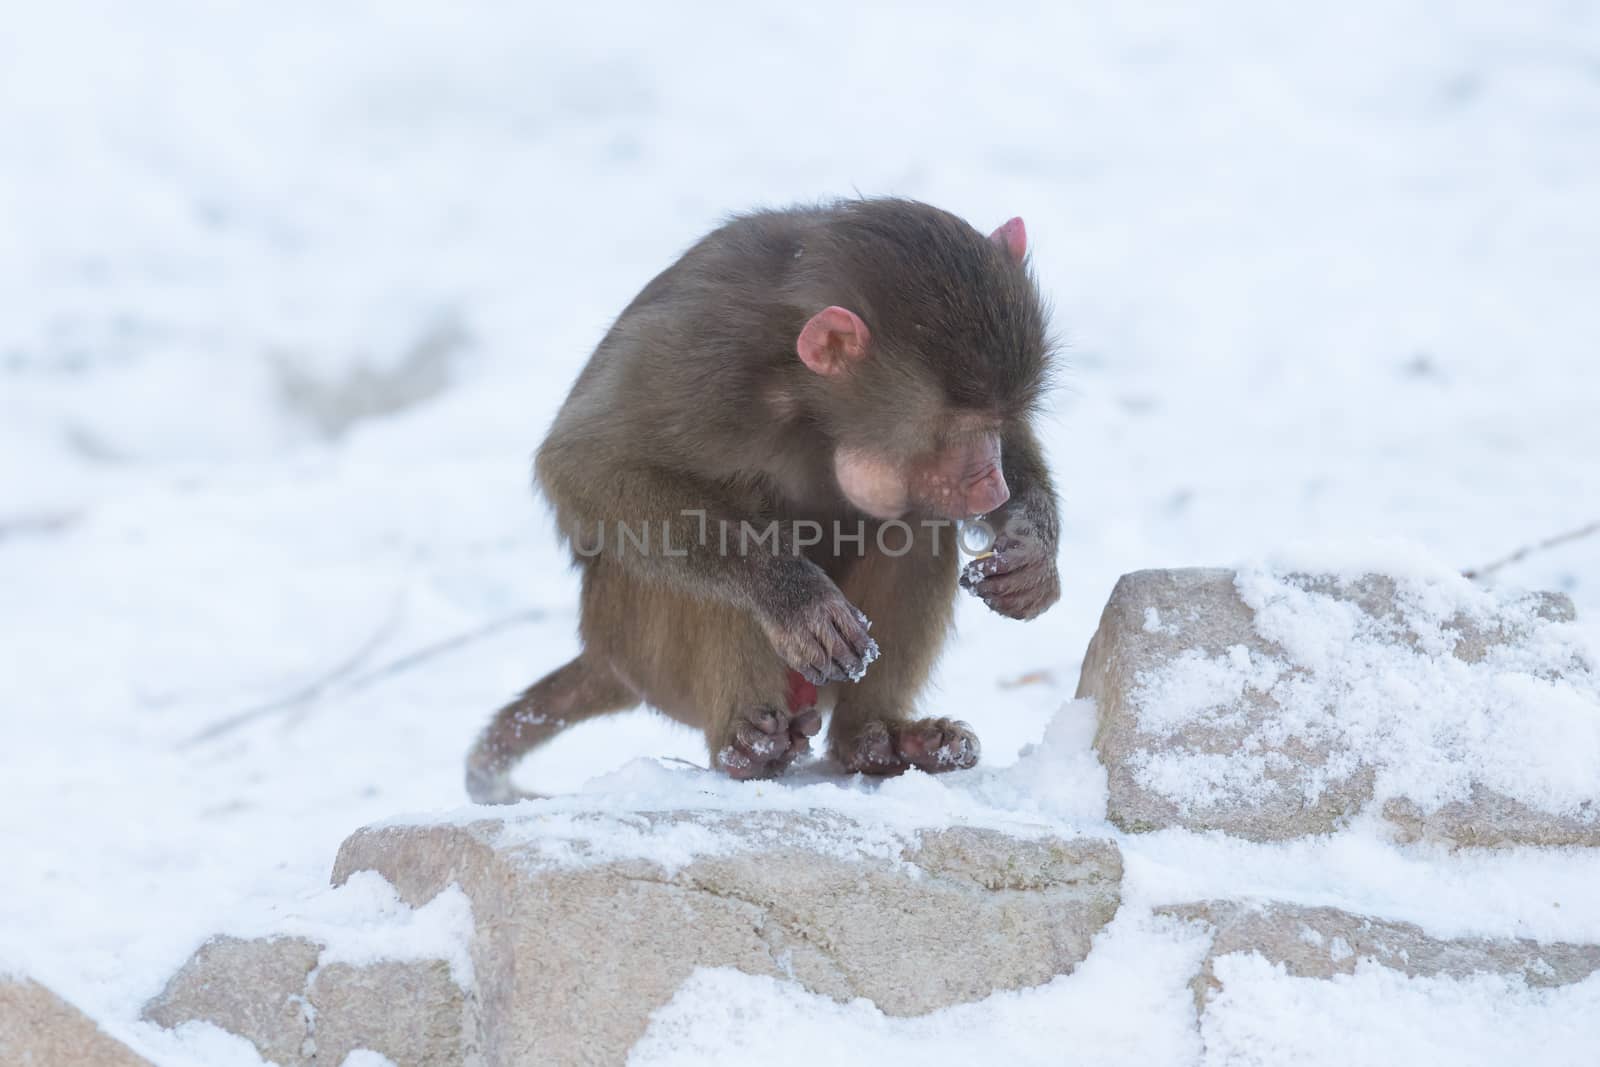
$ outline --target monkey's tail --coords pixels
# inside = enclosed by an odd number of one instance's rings
[[[522,758],[574,723],[636,706],[639,698],[619,680],[609,666],[581,655],[528,688],[494,715],[467,754],[464,785],[471,801],[481,804],[508,804],[545,795],[521,789],[511,782],[511,772]]]

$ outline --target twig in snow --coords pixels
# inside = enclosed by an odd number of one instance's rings
[[[524,609],[472,629],[424,646],[361,674],[354,673],[387,636],[398,616],[393,613],[372,637],[353,655],[337,667],[291,695],[240,712],[208,727],[184,741],[181,747],[187,747],[221,736],[262,717],[303,706],[334,689],[346,694],[355,692],[504,630],[543,618],[545,614],[541,609]]]
[[[1485,565],[1463,571],[1463,575],[1471,580],[1485,577],[1507,566],[1520,562],[1535,553],[1545,551],[1569,542],[1581,539],[1600,532],[1600,519],[1579,528],[1560,534],[1531,545],[1524,546],[1507,556]]]
[[[506,629],[540,620],[546,615],[541,609],[525,609],[492,621],[476,628],[419,648],[384,665],[352,679],[341,688],[346,693],[358,691],[393,675],[401,673],[430,660],[449,653]]]
[[[386,616],[377,629],[348,657],[323,674],[290,694],[259,705],[244,709],[208,726],[183,741],[179,748],[186,748],[222,736],[259,719],[310,702],[359,669],[370,656],[389,636],[399,618],[398,604]]]
[[[79,518],[79,514],[67,512],[53,513],[29,514],[0,518],[0,541],[27,536],[43,536],[52,535],[75,524]]]
[[[658,762],[665,763],[674,763],[700,771],[709,771],[710,768],[696,763],[692,761],[678,757],[658,757]]]
[[[187,747],[224,735],[248,723],[277,712],[290,710],[307,704],[331,690],[352,693],[476,642],[501,631],[541,619],[545,614],[541,609],[524,609],[472,629],[424,646],[361,674],[354,673],[387,636],[398,616],[392,614],[373,636],[353,655],[342,664],[293,694],[238,713],[210,726],[183,742],[182,747]]]

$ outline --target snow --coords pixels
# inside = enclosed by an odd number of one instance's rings
[[[959,1065],[980,1061],[1044,1065],[1078,1061],[1105,1064],[1196,1063],[1201,1043],[1192,1023],[1192,993],[1186,982],[1205,954],[1204,938],[1176,923],[1148,917],[1133,921],[1119,914],[1077,971],[1036,988],[997,994],[978,1004],[958,1006],[911,1019],[886,1017],[866,1000],[837,1005],[790,982],[746,976],[729,969],[700,969],[669,1003],[653,1014],[649,1029],[634,1049],[629,1063],[658,1065],[743,1064],[755,1059],[776,1064],[900,1062]]]
[[[487,829],[497,848],[530,847],[542,863],[578,867],[640,858],[673,872],[702,857],[721,855],[737,845],[716,832],[708,813],[775,812],[814,817],[818,832],[804,841],[808,848],[841,859],[896,858],[920,831],[957,824],[994,829],[1025,838],[1049,833],[1074,835],[1081,826],[1101,835],[1107,795],[1105,774],[1090,748],[1095,713],[1090,701],[1072,701],[1056,712],[1038,743],[1028,746],[1010,762],[937,777],[916,771],[888,780],[843,775],[829,760],[811,760],[776,781],[741,782],[687,761],[638,758],[588,781],[572,793],[493,809],[468,805],[441,811],[401,813],[373,822],[377,828],[437,823],[468,827],[488,819],[505,821]],[[683,814],[679,819],[651,818],[663,810]],[[611,829],[597,837],[596,825],[603,818]]]
[[[1343,561],[1330,564],[1334,585],[1264,565],[1247,566],[1235,578],[1241,600],[1254,611],[1254,631],[1275,649],[1266,653],[1238,644],[1214,656],[1191,647],[1162,668],[1142,673],[1132,697],[1141,728],[1158,740],[1192,728],[1244,727],[1237,750],[1220,755],[1157,742],[1139,763],[1140,781],[1187,811],[1237,796],[1258,801],[1295,784],[1274,779],[1288,751],[1330,752],[1332,756],[1298,781],[1298,803],[1314,806],[1328,785],[1375,767],[1375,802],[1407,797],[1427,812],[1469,797],[1475,784],[1553,814],[1586,818],[1600,789],[1600,656],[1583,628],[1547,617],[1544,603],[1534,596],[1497,595],[1434,563],[1419,565],[1411,551],[1388,558],[1372,554],[1359,569],[1343,572]],[[1393,586],[1394,612],[1371,614],[1357,600],[1377,582]],[[1269,698],[1275,711],[1250,727],[1240,707]],[[1505,639],[1479,650],[1474,641],[1485,635]]]
[[[1577,1067],[1594,1062],[1594,1015],[1600,1008],[1600,974],[1562,988],[1529,988],[1522,979],[1480,974],[1464,978],[1408,977],[1369,961],[1357,961],[1355,973],[1326,980],[1293,978],[1255,954],[1230,954],[1216,961],[1216,975],[1225,985],[1204,1018],[1205,1063],[1270,1066],[1287,1063],[1335,1067],[1356,1063],[1381,1067],[1435,1062],[1488,1067],[1523,1062]]]
[[[136,1036],[101,1023],[108,1031],[135,1045],[138,1050],[157,1064],[214,1064],[220,1067],[261,1067],[273,1062],[263,1060],[255,1046],[246,1039],[206,1022],[190,1021],[168,1031],[150,1026],[142,1026]]]
[[[0,53],[0,627],[7,651],[0,700],[0,961],[47,983],[165,1067],[256,1064],[245,1043],[202,1025],[167,1034],[136,1021],[140,1006],[207,935],[320,914],[335,848],[356,825],[462,805],[461,755],[494,706],[574,652],[576,584],[527,485],[529,454],[600,331],[651,275],[730,209],[863,191],[915,195],[986,226],[1022,214],[1070,364],[1043,433],[1064,497],[1061,605],[1027,626],[996,618],[966,596],[928,709],[971,721],[985,747],[976,771],[868,785],[806,771],[791,782],[737,785],[646,756],[706,762],[697,737],[644,711],[582,725],[528,762],[525,783],[620,809],[718,803],[842,804],[904,819],[999,819],[1109,835],[1089,710],[1070,701],[1083,649],[1116,576],[1138,568],[1257,560],[1301,540],[1403,539],[1434,569],[1479,565],[1597,518],[1600,234],[1600,13],[1556,0],[1517,5],[1350,2],[1321,12],[1248,1],[1222,9],[843,5],[539,5],[78,3],[14,11]],[[1600,861],[1578,851],[1453,854],[1388,844],[1360,824],[1331,839],[1266,846],[1173,832],[1124,839],[1127,906],[1075,975],[916,1023],[756,979],[702,974],[662,1012],[638,1058],[698,1063],[733,1008],[764,1024],[738,1032],[781,1060],[819,1049],[1011,1058],[1190,1064],[1201,1054],[1182,977],[1194,944],[1148,921],[1153,904],[1252,893],[1419,922],[1432,933],[1600,940]],[[1433,1036],[1432,1057],[1483,1058],[1535,1024],[1553,1063],[1596,1042],[1591,984],[1548,993],[1369,976],[1325,987],[1239,970],[1238,1001],[1213,1027],[1243,1063],[1298,1040],[1291,1013],[1314,1004],[1395,1039],[1410,1024]],[[1591,643],[1600,614],[1600,539],[1591,536],[1503,568],[1494,581],[1569,592]],[[1540,765],[1543,801],[1571,798],[1591,735],[1513,737],[1508,766]],[[358,893],[344,922],[391,914]]]
[[[378,1053],[365,1049],[358,1049],[351,1052],[344,1060],[342,1067],[395,1067],[393,1061]]]
[[[462,988],[471,988],[475,979],[469,948],[474,922],[470,901],[458,887],[452,885],[418,908],[408,907],[382,877],[372,872],[355,872],[344,885],[310,899],[300,911],[284,915],[268,929],[252,931],[253,936],[282,933],[312,939],[325,945],[318,959],[318,967],[334,963],[361,965],[384,960],[446,960],[453,980]]]

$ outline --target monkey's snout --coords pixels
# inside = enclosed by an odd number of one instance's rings
[[[1009,499],[1010,493],[1002,472],[998,465],[989,467],[966,482],[964,489],[966,511],[969,516],[983,515],[1000,507]]]

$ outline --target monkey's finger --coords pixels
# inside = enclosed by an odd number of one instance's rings
[[[995,554],[969,562],[962,570],[959,581],[960,586],[968,589],[989,578],[1001,576],[1027,568],[1036,562],[1036,558],[1018,553],[1009,555]]]
[[[717,753],[717,762],[730,777],[742,780],[757,776],[760,772],[760,765],[748,753],[741,751],[733,744],[729,744]]]
[[[827,652],[832,673],[840,680],[852,677],[864,671],[860,657],[851,648],[844,636],[835,632],[827,642]]]
[[[1012,606],[1015,612],[1013,617],[1024,620],[1031,619],[1041,614],[1056,602],[1060,597],[1060,583],[1058,574],[1051,567],[1037,584],[1017,595]]]
[[[998,614],[1019,621],[1028,621],[1037,614],[1032,605],[1018,598],[1011,598],[988,603],[989,607]]]
[[[959,584],[964,588],[970,588],[994,572],[1000,563],[996,555],[992,554],[981,558],[972,560],[965,565],[960,573]]]
[[[1006,597],[997,596],[984,599],[984,604],[996,613],[1009,618],[1024,621],[1031,617],[1028,597],[1018,595]]]
[[[819,731],[821,723],[820,714],[813,709],[804,714],[795,716],[790,720],[788,735],[789,741],[787,750],[779,756],[774,765],[777,770],[784,769],[801,756],[809,753],[811,745],[811,736]]]
[[[877,720],[867,725],[842,755],[847,771],[882,776],[900,774],[906,767],[906,762],[896,754],[894,739],[885,724]]]
[[[972,561],[964,568],[963,576],[973,580],[1005,574],[1037,564],[1045,558],[1045,554],[1037,543],[1021,541],[999,544],[990,555]]]
[[[798,668],[813,684],[819,686],[842,680],[847,676],[836,661],[837,640],[830,627],[823,623],[824,628],[811,635],[807,650],[805,666]]]
[[[798,735],[807,738],[814,736],[819,732],[821,724],[821,714],[813,707],[805,710],[792,718],[789,725],[791,736]]]
[[[831,677],[828,669],[809,663],[799,663],[791,662],[790,666],[803,676],[805,680],[816,686],[821,686],[837,679]]]
[[[880,655],[880,649],[875,640],[868,638],[864,646],[857,655],[847,671],[846,676],[852,682],[859,683],[864,677],[867,671]]]
[[[785,731],[788,721],[788,715],[774,707],[760,707],[747,715],[745,721],[754,726],[761,732],[768,735],[778,735]]]
[[[858,651],[845,628],[840,626],[835,622],[828,644],[828,652],[833,669],[840,679],[858,680],[865,673],[866,665],[862,651]]]
[[[938,771],[969,768],[977,763],[980,751],[977,737],[966,723],[948,719],[936,719],[911,724],[899,731],[896,737],[896,750],[907,761],[925,770]]]
[[[870,665],[879,655],[879,647],[876,641],[870,634],[872,623],[860,610],[852,609],[852,617],[840,631],[844,635],[855,654],[861,658],[864,666]]]
[[[789,748],[790,740],[786,731],[782,733],[769,733],[755,723],[747,720],[739,724],[735,730],[734,747],[750,756],[756,761],[764,762],[772,760],[780,756]]]
[[[872,641],[869,633],[872,624],[862,612],[852,606],[846,605],[849,611],[835,614],[830,620],[836,633],[860,654]]]
[[[1042,613],[1055,599],[1053,588],[1046,582],[1009,595],[986,598],[985,603],[993,610],[1008,617],[1024,621],[1031,619]]]
[[[917,762],[923,760],[944,743],[944,734],[936,721],[928,721],[907,726],[898,731],[895,737],[895,750],[900,757],[911,762]]]
[[[1009,597],[1032,589],[1044,583],[1042,568],[1034,566],[983,580],[973,587],[973,591],[986,600],[998,597]]]
[[[783,656],[789,667],[799,673],[808,682],[817,687],[840,679],[832,674],[831,657],[828,649],[818,633],[808,630],[798,634],[795,644],[790,646],[791,651]]]

